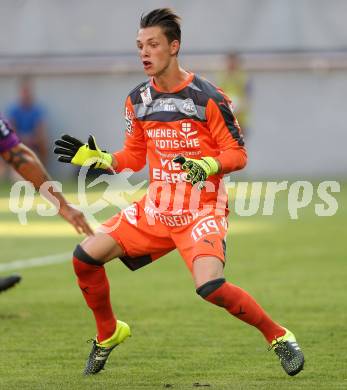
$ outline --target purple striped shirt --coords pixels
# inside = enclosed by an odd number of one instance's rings
[[[8,150],[9,150],[20,143],[20,141],[17,135],[16,134],[7,122],[0,116],[0,152],[4,152]]]

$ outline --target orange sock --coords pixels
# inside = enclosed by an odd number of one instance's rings
[[[78,279],[78,283],[87,304],[93,312],[96,321],[97,331],[97,340],[100,342],[112,336],[116,328],[116,319],[113,313],[110,300],[110,294],[109,283],[103,265],[88,264],[74,256],[73,261],[74,269]],[[74,254],[76,255],[76,250]]]
[[[231,314],[243,321],[259,329],[270,344],[275,338],[285,335],[285,329],[271,319],[256,301],[245,291],[239,287],[225,281],[221,286],[204,298],[210,302],[226,309]]]

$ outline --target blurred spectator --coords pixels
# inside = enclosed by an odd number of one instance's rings
[[[48,149],[47,146],[48,140],[47,140],[46,117],[44,107],[39,104],[35,101],[35,97],[33,92],[32,81],[27,77],[20,80],[18,101],[12,104],[8,109],[7,116],[12,126],[16,131],[22,142],[36,152],[43,164],[47,164]]]
[[[249,128],[250,94],[250,81],[248,75],[242,67],[241,64],[240,59],[237,53],[229,53],[227,56],[225,69],[219,76],[218,84],[223,90],[227,96],[231,98],[233,105],[233,110],[241,128],[243,133],[247,137]]]

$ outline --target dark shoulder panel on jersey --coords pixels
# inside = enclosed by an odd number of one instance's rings
[[[150,81],[148,80],[142,82],[129,92],[128,96],[130,96],[131,102],[133,105],[138,104],[142,102],[141,95],[141,93],[145,91],[150,85]]]
[[[223,94],[217,88],[207,81],[195,75],[191,83],[181,90],[175,93],[166,93],[157,91],[151,84],[149,80],[141,83],[130,92],[129,96],[134,107],[135,115],[140,121],[150,121],[169,122],[187,119],[192,119],[198,121],[206,121],[206,107],[210,99],[213,99],[217,104],[221,112],[227,126],[233,137],[241,143],[242,139],[239,133],[239,129],[235,123],[235,119]]]
[[[200,77],[196,75],[192,81],[193,86],[197,89],[202,92],[206,95],[207,99],[211,98],[218,103],[223,101],[225,100],[225,96],[223,95],[218,87],[214,85],[206,79]]]
[[[230,103],[227,98],[218,87],[215,86],[207,80],[195,75],[194,79],[192,81],[192,85],[196,88],[203,92],[208,100],[213,99],[219,108],[226,124],[226,125],[234,139],[236,139],[241,147],[244,145],[243,137],[240,133],[240,129],[236,122],[235,117],[230,107]]]
[[[161,92],[157,90],[151,85],[150,81],[146,81],[135,88],[130,94],[130,98],[133,105],[136,118],[143,121],[172,122],[187,119],[192,119],[198,121],[206,121],[206,105],[208,100],[202,92],[188,86],[175,93],[171,93]]]

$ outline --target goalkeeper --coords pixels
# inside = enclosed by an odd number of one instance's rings
[[[103,368],[110,352],[130,335],[130,327],[124,322],[117,320],[111,305],[108,279],[103,264],[118,257],[133,271],[151,263],[172,250],[177,249],[191,272],[196,286],[196,291],[204,300],[221,307],[240,320],[258,329],[278,356],[287,375],[295,375],[303,369],[304,357],[292,333],[272,320],[252,297],[246,291],[226,281],[223,274],[224,264],[226,260],[227,204],[226,193],[222,179],[223,175],[243,168],[246,164],[247,157],[240,129],[231,109],[231,103],[224,93],[206,80],[181,68],[178,61],[181,38],[179,17],[168,9],[157,9],[142,17],[137,37],[138,52],[145,72],[149,79],[132,90],[126,99],[125,108],[126,131],[124,149],[113,154],[101,151],[92,135],[85,144],[69,135],[65,135],[57,141],[55,151],[59,156],[59,161],[79,165],[88,165],[120,173],[127,168],[138,171],[145,166],[148,156],[151,184],[145,197],[105,222],[95,236],[86,238],[74,251],[73,266],[83,295],[96,320],[97,334],[84,370],[85,375],[95,374]]]

